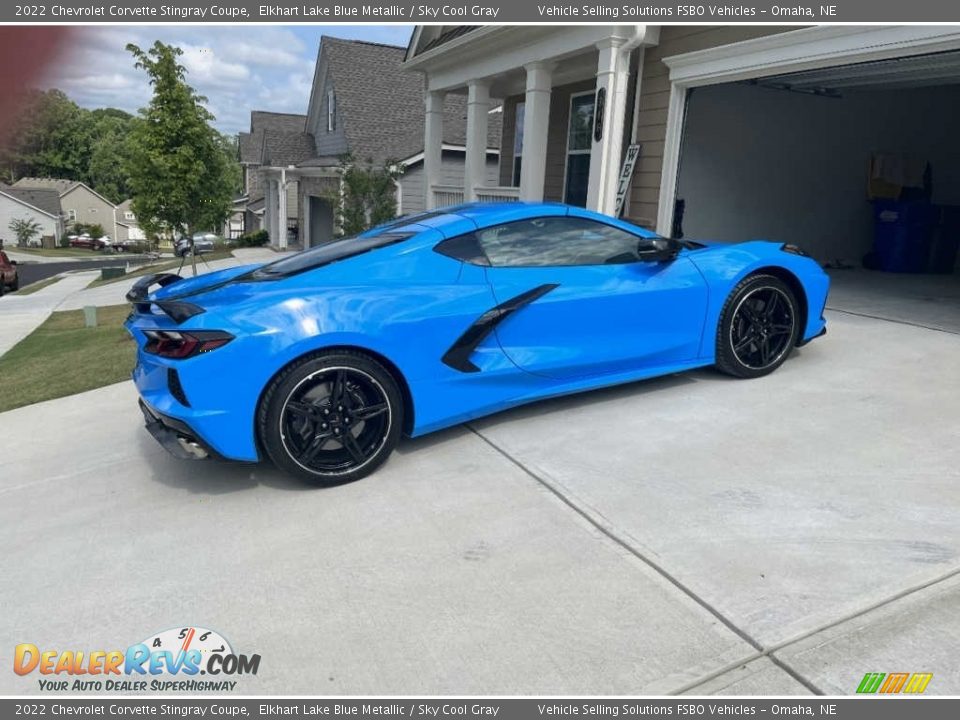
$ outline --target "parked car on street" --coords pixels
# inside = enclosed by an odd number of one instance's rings
[[[179,258],[192,253],[199,254],[213,252],[219,237],[212,233],[197,233],[190,237],[183,236],[177,240],[175,246],[175,253]]]
[[[102,236],[98,238],[92,238],[87,232],[80,235],[68,237],[70,247],[81,248],[85,248],[93,250],[100,250],[112,246],[112,242],[109,236]]]
[[[269,457],[280,468],[314,483],[335,484],[363,478],[387,460],[402,434],[418,436],[525,403],[712,365],[739,378],[757,378],[777,370],[794,349],[826,333],[825,306],[830,280],[819,264],[798,247],[780,242],[704,243],[666,238],[626,222],[576,207],[541,203],[462,204],[393,221],[352,238],[336,240],[267,264],[236,267],[189,278],[163,273],[141,278],[127,296],[134,309],[125,325],[139,346],[134,378],[148,430],[168,451],[187,459],[213,455],[247,462]]]
[[[0,297],[8,290],[15,291],[19,289],[19,275],[16,261],[10,260],[6,253],[0,249]]]

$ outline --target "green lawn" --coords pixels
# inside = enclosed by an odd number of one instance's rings
[[[96,287],[121,281],[134,277],[172,270],[176,271],[181,266],[181,260],[178,258],[174,260],[167,260],[162,262],[145,265],[140,265],[126,275],[106,280],[98,278],[92,281],[88,287]],[[210,269],[204,263],[204,259],[208,262],[234,257],[230,251],[224,249],[215,251],[198,257],[197,262],[198,275],[209,271]],[[183,264],[183,272],[187,277],[192,276],[192,265],[189,257]]]
[[[37,329],[0,358],[0,412],[42,401],[70,395],[128,379],[135,362],[135,344],[122,325],[131,308],[125,304],[98,308],[98,327],[85,328],[83,310],[55,312]]]
[[[60,276],[53,276],[30,284],[22,287],[13,294],[20,295],[28,295],[51,285],[57,282],[61,279]]]

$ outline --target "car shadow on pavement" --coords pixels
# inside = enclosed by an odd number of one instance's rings
[[[719,382],[738,381],[709,367],[540,401],[507,410],[460,425],[420,437],[402,439],[396,451],[398,457],[411,456],[426,453],[467,433],[494,427],[500,423],[560,413],[569,413],[598,404],[619,402],[625,399],[639,399],[648,394],[674,390],[702,382]],[[154,480],[174,488],[201,494],[215,495],[238,492],[262,486],[285,491],[320,491],[333,489],[339,486],[312,485],[294,478],[275,468],[270,462],[248,463],[210,459],[198,461],[183,461],[163,453],[153,453],[153,439],[143,435],[139,441],[144,453],[152,455],[150,466]]]

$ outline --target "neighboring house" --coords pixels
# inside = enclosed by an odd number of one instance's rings
[[[117,205],[114,212],[116,225],[116,235],[115,239],[120,242],[127,241],[142,241],[146,239],[146,235],[140,227],[135,214],[132,209],[132,200],[128,199]]]
[[[406,48],[323,36],[320,43],[312,89],[306,116],[253,111],[250,132],[240,135],[240,160],[245,169],[246,223],[250,227],[267,227],[273,243],[279,245],[299,239],[306,246],[330,240],[336,231],[332,198],[340,191],[339,163],[342,156],[350,153],[357,163],[380,165],[394,161],[407,169],[397,182],[398,212],[406,215],[426,208],[423,131],[425,109],[422,79],[401,70]],[[445,119],[436,178],[455,180],[462,176],[465,162],[466,98],[451,95],[440,110]],[[495,182],[498,163],[501,114],[489,102],[482,111],[491,117],[483,145],[482,173],[486,181]]]
[[[60,238],[65,230],[61,210],[59,193],[52,189],[21,188],[2,186],[0,190],[0,237],[8,247],[16,244],[16,239],[10,227],[11,222],[15,220],[32,220],[40,225],[40,233],[31,241],[36,244],[42,242],[42,238],[49,237],[55,240]]]
[[[305,131],[306,116],[301,114],[277,113],[262,111],[251,111],[250,133],[239,134],[239,158],[243,173],[244,196],[235,200],[234,213],[243,215],[243,232],[259,230],[264,226],[264,216],[266,205],[265,192],[267,184],[263,176],[271,168],[291,168],[315,155],[313,140]],[[270,240],[277,246],[291,242],[297,242],[299,234],[298,180],[292,176],[285,184],[283,223],[284,228],[281,235],[275,227]],[[277,194],[270,196],[270,203],[277,203]]]
[[[618,180],[629,145],[642,146],[626,191],[623,216],[660,233],[727,240],[764,237],[801,244],[822,260],[844,258],[857,263],[873,242],[874,212],[866,189],[873,155],[895,160],[874,165],[875,180],[898,186],[923,183],[906,169],[930,163],[934,203],[960,206],[960,136],[954,130],[960,104],[960,26],[661,26],[649,25],[429,26],[414,28],[403,69],[426,80],[425,172],[428,208],[492,196],[562,201],[613,214],[617,211]],[[467,165],[454,193],[440,165],[446,121],[439,109],[452,92],[469,97],[466,145]],[[488,187],[477,167],[484,150],[489,97],[503,100],[503,139],[497,187]]]
[[[25,177],[16,181],[11,187],[54,190],[59,194],[61,208],[65,216],[65,223],[67,228],[76,223],[89,224],[99,224],[107,235],[114,239],[118,239],[118,229],[115,205],[82,182],[62,179]]]

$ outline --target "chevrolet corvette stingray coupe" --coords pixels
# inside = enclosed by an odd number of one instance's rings
[[[126,296],[134,307],[126,325],[139,347],[134,377],[148,431],[167,449],[182,458],[218,457],[249,462],[269,457],[278,467],[316,484],[334,484],[363,478],[385,462],[402,434],[417,436],[532,401],[710,365],[742,379],[767,375],[783,363],[794,348],[824,334],[828,278],[816,262],[795,246],[763,241],[710,245],[664,238],[626,222],[561,204],[464,204],[398,219],[349,239],[336,240],[263,265],[236,267],[186,279],[168,273],[143,277]]]

